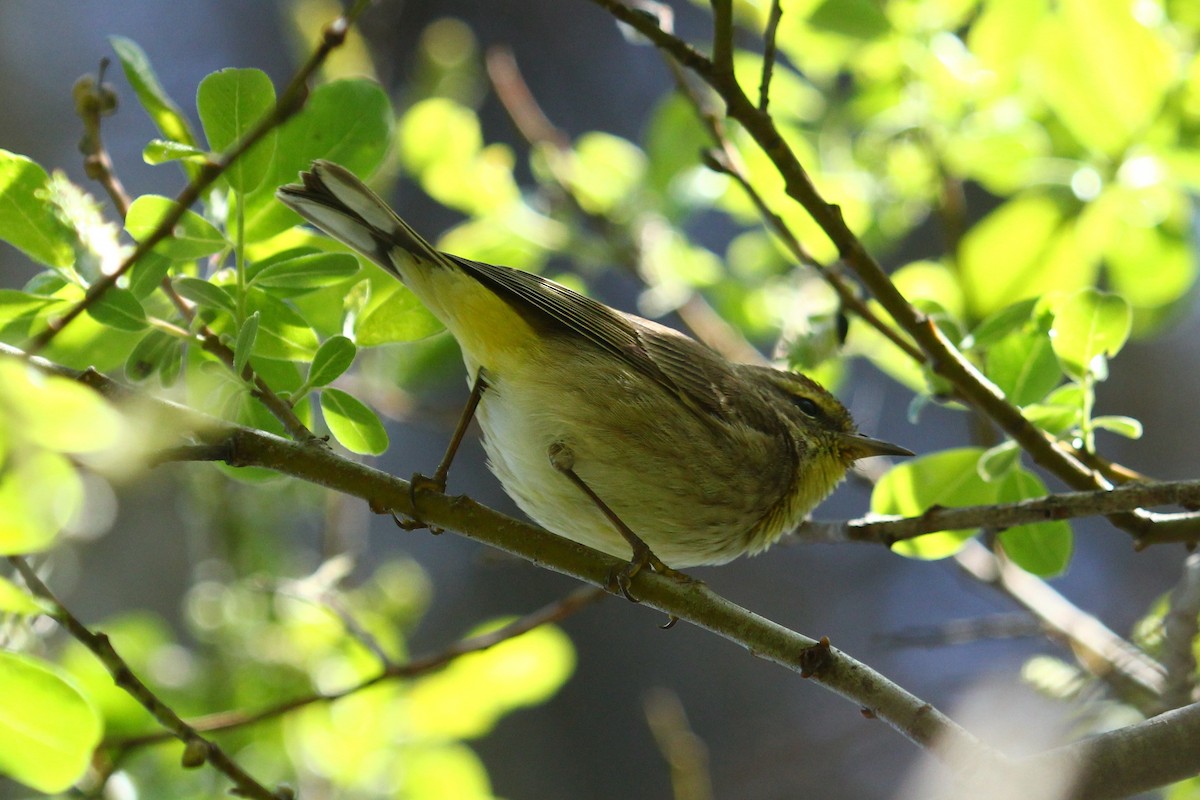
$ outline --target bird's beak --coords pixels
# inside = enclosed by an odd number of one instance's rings
[[[851,461],[874,456],[914,456],[913,452],[904,447],[858,433],[845,433],[839,437],[840,450]]]

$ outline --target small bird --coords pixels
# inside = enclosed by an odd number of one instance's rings
[[[820,385],[803,375],[762,366],[733,363],[686,335],[652,321],[614,309],[545,278],[440,252],[413,230],[351,172],[328,161],[315,161],[299,183],[280,187],[277,198],[324,232],[353,248],[404,282],[459,342],[472,388],[471,401],[432,484],[443,490],[450,459],[473,412],[479,422],[490,467],[521,509],[547,530],[630,562],[621,579],[623,589],[636,571],[646,566],[667,574],[690,566],[723,564],[741,555],[760,553],[797,524],[842,480],[853,461],[870,456],[913,455],[908,449],[858,433],[847,409]]]

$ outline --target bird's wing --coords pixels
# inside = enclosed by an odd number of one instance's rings
[[[679,397],[692,411],[719,416],[728,408],[723,388],[732,374],[728,363],[711,349],[676,331],[653,322],[618,312],[605,305],[540,276],[511,268],[488,264],[450,255],[451,260],[502,297],[510,297],[535,310],[554,327],[565,328],[609,353]]]

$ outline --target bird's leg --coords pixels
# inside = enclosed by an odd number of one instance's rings
[[[614,586],[630,601],[639,602],[630,592],[630,583],[637,573],[648,566],[655,572],[673,578],[691,580],[683,573],[669,567],[656,556],[645,542],[631,529],[619,517],[574,470],[574,452],[563,442],[554,442],[547,451],[551,465],[566,477],[586,495],[615,527],[632,549],[632,558],[628,564],[610,576],[610,589]]]
[[[414,512],[416,509],[416,496],[419,491],[434,491],[442,494],[446,487],[448,472],[467,429],[475,414],[483,393],[487,386],[483,368],[478,369],[470,394],[459,418],[446,450],[432,477],[417,473],[413,474],[410,481],[410,499]],[[412,520],[396,520],[398,525],[409,530],[427,526],[415,515]]]

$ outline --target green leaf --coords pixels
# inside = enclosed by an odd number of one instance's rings
[[[977,317],[989,315],[1017,301],[1054,292],[1072,291],[1093,284],[1099,263],[1081,241],[1073,218],[1066,217],[1053,198],[1040,194],[1022,194],[1003,204],[974,226],[963,238],[961,252],[961,273],[968,304]]]
[[[142,154],[144,162],[151,165],[158,165],[177,160],[192,160],[202,163],[208,160],[212,156],[209,152],[193,146],[174,141],[159,139],[153,139],[145,146]]]
[[[1134,4],[1125,0],[1058,0],[1058,12],[1031,32],[1034,41],[1032,70],[1034,86],[1047,102],[1054,116],[1085,148],[1113,156],[1141,138],[1161,109],[1167,93],[1175,79],[1175,56],[1169,43],[1159,32],[1167,26],[1150,27],[1137,18]]]
[[[1005,552],[1017,565],[1034,574],[1044,577],[1051,577],[1063,572],[1069,562],[1073,547],[1073,536],[1069,523],[1059,520],[1046,522],[1015,526],[1000,533],[999,540]],[[1010,473],[1002,483],[997,501],[1007,503],[1046,496],[1046,488],[1040,478],[1021,468]]]
[[[1104,359],[1115,356],[1123,346],[1131,332],[1132,316],[1128,302],[1121,296],[1088,288],[1074,294],[1057,305],[1051,335],[1053,349],[1065,371],[1079,380],[1089,373],[1095,374],[1104,367]]]
[[[950,507],[980,505],[994,502],[999,488],[998,484],[985,482],[978,473],[977,464],[983,452],[981,448],[962,448],[938,452],[900,463],[887,472],[877,484],[872,494],[871,509],[874,514],[915,516],[936,505]],[[893,545],[893,550],[907,556],[926,559],[942,558],[956,553],[964,541],[974,534],[974,529],[933,533]]]
[[[606,133],[592,131],[581,136],[574,148],[571,163],[570,182],[582,206],[590,212],[602,214],[609,213],[619,205],[629,200],[641,185],[646,172],[646,156],[639,148],[627,140]]]
[[[385,429],[375,413],[359,400],[347,393],[337,389],[327,388],[321,391],[320,401],[322,412],[328,427],[338,442],[352,452],[369,455],[377,455],[385,451],[388,445],[388,437]]]
[[[1120,436],[1130,439],[1140,439],[1143,434],[1143,425],[1139,420],[1126,416],[1100,416],[1092,419],[1091,423],[1094,428],[1106,430]]]
[[[161,281],[168,275],[172,263],[170,259],[156,253],[151,252],[144,255],[130,268],[128,289],[140,300],[144,300],[151,294],[161,288]]]
[[[11,244],[39,263],[60,268],[68,267],[74,262],[73,233],[58,217],[48,199],[49,177],[43,168],[28,158],[0,149],[0,239]]]
[[[173,286],[179,295],[199,305],[224,310],[232,314],[236,312],[236,302],[227,289],[210,281],[189,276],[183,276],[173,280]]]
[[[63,455],[47,450],[35,450],[11,462],[0,474],[0,554],[8,555],[35,552],[49,548],[60,531],[82,508],[83,490],[81,480],[69,461]]]
[[[988,349],[986,356],[986,374],[1005,394],[1008,400],[1015,405],[1022,406],[1041,400],[1062,381],[1062,374],[1046,331],[1032,330],[1013,334],[1001,340]]]
[[[88,315],[102,324],[117,329],[137,332],[143,330],[148,324],[145,309],[132,292],[126,289],[111,287],[96,301],[87,308]]]
[[[0,577],[0,612],[25,616],[32,616],[51,613],[54,609],[53,604],[31,594],[4,577]]]
[[[110,36],[109,41],[120,61],[125,75],[142,105],[156,126],[166,139],[186,145],[196,145],[197,141],[184,114],[168,95],[159,82],[157,76],[144,51],[132,40],[118,36]]]
[[[253,351],[259,328],[260,312],[256,311],[245,320],[238,333],[234,350],[234,373],[240,377]]]
[[[1057,404],[1044,404],[1034,403],[1025,406],[1022,410],[1023,415],[1033,424],[1054,435],[1061,435],[1078,426],[1081,420],[1081,410],[1079,406],[1069,406]]]
[[[326,386],[346,371],[352,364],[357,352],[355,344],[345,336],[337,335],[330,338],[323,342],[314,357],[308,375],[307,383],[315,387]]]
[[[267,358],[286,360],[310,361],[319,346],[319,340],[316,333],[304,318],[288,304],[260,290],[251,288],[247,292],[247,303],[250,310],[261,314],[255,345],[255,355]]]
[[[323,84],[313,90],[301,111],[288,120],[278,131],[275,156],[270,175],[259,188],[246,197],[246,241],[260,241],[286,230],[297,223],[297,215],[274,198],[275,189],[281,184],[295,181],[299,171],[309,167],[313,159],[322,158],[336,162],[358,175],[369,176],[376,170],[391,146],[391,134],[394,118],[390,99],[377,82],[363,79],[350,79]]]
[[[0,411],[6,422],[3,427],[19,435],[21,439],[41,448],[69,453],[99,452],[115,445],[122,435],[122,419],[119,413],[96,391],[68,378],[42,374],[21,361],[3,356],[0,360]],[[4,466],[19,467],[19,460],[14,459]]]
[[[1007,439],[1001,443],[990,448],[980,456],[977,467],[981,478],[990,483],[1005,476],[1019,463],[1021,451],[1015,441]]]
[[[171,236],[159,242],[153,251],[175,260],[192,260],[216,253],[227,246],[227,241],[213,225],[195,212],[186,209],[175,225]],[[125,228],[135,240],[142,241],[153,233],[162,221],[176,206],[175,201],[165,197],[153,195],[144,195],[134,200],[129,209],[125,221]]]
[[[963,349],[986,348],[1024,327],[1029,322],[1034,309],[1038,302],[1038,298],[1030,298],[1010,305],[988,317],[972,330],[968,338],[963,343]]]
[[[0,703],[0,772],[40,792],[55,793],[65,791],[84,774],[102,734],[101,720],[95,709],[61,670],[53,665],[22,654],[0,651],[0,684],[5,688]]]
[[[367,347],[390,343],[414,341],[440,332],[445,327],[420,302],[408,288],[396,282],[393,288],[373,296],[367,307],[357,320],[355,327],[355,340],[360,346]]]
[[[347,253],[312,253],[274,263],[257,272],[252,279],[253,284],[264,287],[307,290],[321,288],[338,283],[356,274],[360,268],[358,260],[354,255]]]
[[[259,122],[275,105],[275,89],[270,79],[262,70],[230,68],[210,74],[201,81],[197,94],[197,109],[210,147],[213,151],[226,152]],[[234,191],[244,194],[258,187],[268,173],[274,156],[276,132],[272,131],[249,150],[241,155],[225,172],[223,177]]]
[[[177,340],[164,332],[155,330],[148,333],[131,351],[125,362],[124,369],[127,376],[134,381],[143,381],[156,372],[165,370],[169,362],[173,360],[178,361],[181,355],[180,346]]]
[[[808,21],[814,28],[859,39],[868,40],[882,36],[891,30],[891,25],[880,5],[876,0],[824,0],[811,14]]]

